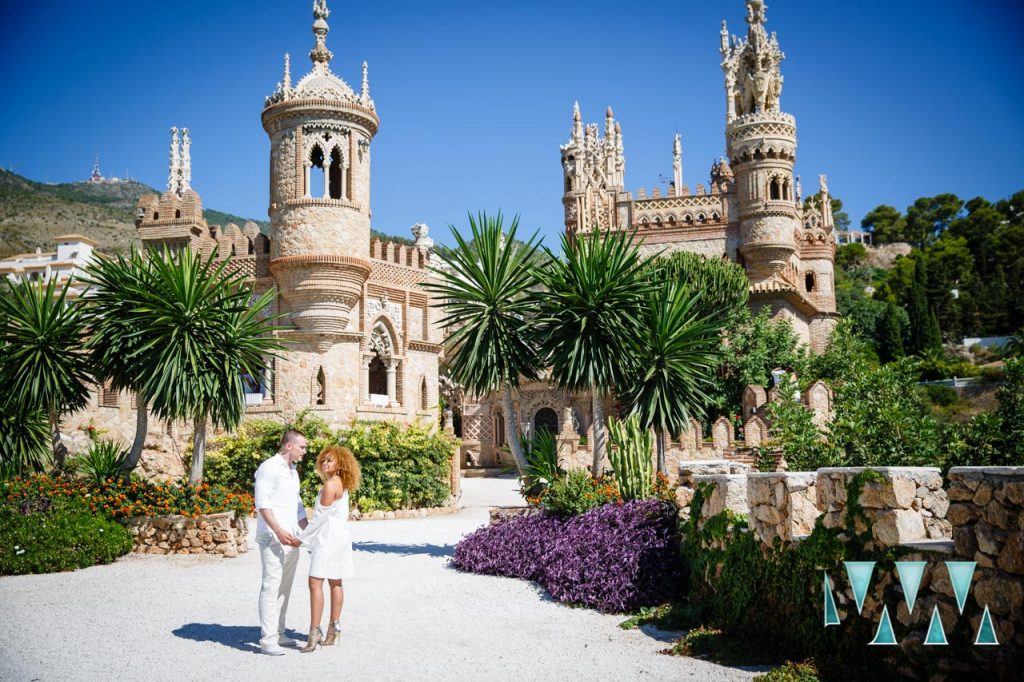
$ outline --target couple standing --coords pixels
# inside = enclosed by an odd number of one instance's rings
[[[309,579],[311,622],[309,636],[303,652],[313,652],[318,645],[333,645],[337,640],[344,597],[342,580],[353,575],[351,538],[348,527],[349,493],[360,485],[360,468],[352,453],[346,448],[334,446],[326,448],[317,457],[316,470],[324,484],[319,493],[312,522],[308,521],[300,496],[300,482],[296,466],[306,453],[306,438],[297,431],[287,430],[282,439],[279,452],[261,464],[255,475],[255,505],[258,517],[256,538],[262,564],[262,582],[259,600],[261,631],[260,647],[263,654],[280,655],[286,653],[283,647],[297,644],[285,632],[286,613],[299,555],[298,546],[311,552]],[[325,639],[320,627],[324,604],[323,583],[326,578],[330,587],[331,601],[330,623]]]

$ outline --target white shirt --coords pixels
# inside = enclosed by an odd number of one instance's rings
[[[306,518],[306,513],[300,497],[300,482],[295,464],[288,464],[284,457],[279,453],[262,462],[255,475],[255,507],[258,511],[262,509],[271,509],[282,530],[294,534],[299,530],[299,521]],[[257,536],[273,536],[273,532],[258,512],[257,514]]]

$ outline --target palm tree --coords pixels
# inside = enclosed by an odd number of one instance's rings
[[[519,217],[514,217],[506,235],[503,231],[503,219],[500,210],[495,217],[482,212],[475,218],[469,214],[471,238],[468,242],[454,227],[449,225],[457,246],[436,252],[445,266],[433,268],[437,281],[422,285],[442,302],[435,304],[445,312],[440,325],[451,332],[446,341],[446,360],[453,378],[469,392],[482,396],[494,391],[502,390],[506,439],[521,475],[527,470],[527,462],[521,447],[512,401],[512,389],[519,387],[519,378],[533,379],[537,377],[539,361],[532,324],[534,305],[529,293],[537,284],[534,270],[530,266],[538,248],[535,235],[524,244],[515,241]]]
[[[84,297],[87,304],[85,310],[91,333],[86,346],[92,357],[93,369],[97,382],[108,383],[113,391],[129,390],[136,394],[136,434],[129,454],[123,463],[126,476],[137,466],[143,450],[148,427],[148,400],[144,392],[145,370],[141,355],[137,352],[143,341],[134,318],[135,299],[134,292],[146,286],[150,274],[150,261],[133,247],[131,255],[100,259],[88,268],[87,273],[89,288]]]
[[[692,291],[682,283],[668,282],[659,296],[653,296],[645,311],[643,326],[638,331],[637,355],[633,366],[637,371],[622,397],[632,413],[637,415],[644,430],[654,428],[656,435],[657,467],[659,473],[667,474],[665,460],[665,433],[676,437],[687,428],[690,417],[702,413],[704,407],[711,399],[704,388],[713,386],[714,371],[721,358],[721,333],[726,319],[717,311],[708,311],[700,293]]]
[[[632,358],[631,348],[643,322],[644,300],[656,289],[644,275],[654,257],[640,258],[638,245],[632,243],[632,234],[624,232],[602,234],[596,230],[579,236],[572,242],[563,234],[562,240],[563,260],[545,249],[551,261],[537,274],[545,289],[535,297],[539,309],[538,324],[543,355],[551,367],[552,378],[564,390],[576,392],[590,391],[593,400],[594,436],[592,476],[600,476],[606,440],[604,406],[604,398],[626,383]]]
[[[67,280],[58,292],[55,279],[50,279],[45,285],[24,280],[17,283],[4,279],[8,295],[0,297],[0,384],[4,387],[3,398],[7,405],[20,410],[22,415],[34,410],[42,410],[48,416],[54,467],[59,470],[63,466],[68,452],[60,437],[60,415],[83,408],[88,402],[88,384],[93,381],[89,371],[89,359],[82,343],[86,332],[80,299],[66,297],[72,280]]]
[[[132,331],[127,342],[132,349],[132,364],[143,372],[138,392],[150,401],[154,414],[164,419],[191,419],[194,424],[192,462],[189,483],[195,486],[202,480],[207,421],[231,429],[239,425],[245,409],[245,375],[261,376],[268,362],[282,347],[280,341],[271,334],[280,328],[273,325],[274,316],[263,316],[262,312],[273,300],[275,292],[271,290],[254,297],[243,276],[234,275],[228,258],[217,265],[214,254],[204,260],[201,254],[186,249],[178,253],[149,254],[150,262],[141,281],[128,283],[126,294],[131,306]]]

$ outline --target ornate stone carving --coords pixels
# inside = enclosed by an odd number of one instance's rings
[[[386,293],[383,293],[379,299],[369,299],[367,302],[367,313],[368,319],[372,320],[381,315],[385,315],[390,318],[397,328],[401,328],[402,324],[402,304],[390,302]]]

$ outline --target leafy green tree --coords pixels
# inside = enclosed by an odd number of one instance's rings
[[[51,461],[50,431],[46,414],[41,410],[26,410],[8,401],[0,401],[0,480],[28,472],[42,472]]]
[[[941,347],[941,337],[935,317],[927,299],[928,281],[927,265],[925,258],[919,257],[915,262],[913,283],[910,291],[909,312],[911,327],[911,349],[914,354]]]
[[[677,251],[667,256],[658,258],[653,261],[649,270],[651,278],[658,284],[676,282],[693,294],[701,294],[697,304],[703,312],[702,317],[714,314],[722,319],[728,327],[742,319],[747,309],[750,283],[743,266],[718,258],[707,258],[698,254],[682,251]]]
[[[87,269],[89,288],[85,295],[85,315],[92,333],[86,344],[92,360],[93,372],[98,383],[108,383],[113,391],[133,391],[136,395],[136,432],[129,454],[123,461],[125,473],[130,473],[138,465],[145,443],[148,425],[148,399],[143,392],[146,379],[145,359],[139,351],[146,339],[139,334],[134,315],[137,297],[135,292],[146,286],[151,276],[150,261],[140,252],[133,248],[127,257],[121,254],[108,258],[99,259]]]
[[[776,399],[769,403],[766,410],[766,415],[771,425],[771,442],[781,450],[790,471],[812,471],[822,467],[840,465],[838,454],[826,437],[813,421],[813,413],[795,399],[796,387],[788,375],[782,377]]]
[[[906,233],[906,220],[900,211],[890,205],[880,205],[865,215],[861,222],[861,228],[871,231],[874,243],[879,244],[908,241]]]
[[[863,262],[867,255],[866,247],[862,244],[858,243],[850,243],[837,247],[835,255],[835,265],[843,269],[848,270],[858,267]]]
[[[450,225],[457,246],[438,253],[445,267],[434,268],[438,282],[423,285],[439,299],[444,316],[439,324],[451,332],[446,341],[447,361],[453,378],[468,391],[481,396],[494,391],[502,391],[506,439],[521,475],[525,475],[528,464],[521,446],[512,401],[512,389],[518,387],[520,377],[536,379],[540,366],[534,323],[535,303],[530,294],[538,285],[537,272],[531,265],[539,248],[534,236],[520,247],[515,239],[518,227],[518,217],[514,218],[506,236],[500,211],[495,217],[481,212],[476,218],[469,216],[471,239],[467,240]]]
[[[636,372],[629,380],[621,399],[637,417],[642,428],[656,430],[657,471],[667,475],[665,459],[665,433],[676,437],[688,427],[689,419],[704,413],[704,408],[711,400],[709,392],[713,385],[712,377],[721,355],[720,337],[726,317],[702,304],[701,295],[678,282],[670,282],[652,297],[644,313],[643,324],[637,331],[639,343],[632,364]]]
[[[553,380],[564,390],[591,393],[593,401],[594,434],[592,476],[599,476],[606,443],[604,400],[617,389],[627,384],[637,333],[641,329],[646,301],[655,289],[645,274],[653,258],[642,258],[631,234],[626,232],[602,233],[596,229],[588,233],[576,235],[572,243],[564,234],[562,238],[563,258],[559,259],[545,248],[552,262],[537,274],[545,289],[535,297],[539,312],[537,320],[543,355],[550,367]]]
[[[1000,433],[1003,444],[1003,461],[999,464],[1013,466],[1024,466],[1024,358],[1015,358],[1007,361],[1005,365],[1005,382],[997,391],[999,406],[997,413],[1000,420]]]
[[[914,204],[908,207],[906,219],[906,231],[912,243],[919,247],[923,247],[929,245],[959,217],[964,207],[964,202],[953,194],[945,193],[930,197],[923,197],[915,200]]]
[[[941,432],[917,386],[918,371],[914,362],[905,359],[875,368],[853,363],[847,379],[834,385],[834,419],[830,427],[832,443],[840,452],[845,466],[936,466],[940,460]]]
[[[231,430],[240,423],[245,411],[245,376],[262,376],[270,359],[283,347],[274,335],[273,316],[263,317],[262,312],[274,299],[275,293],[272,289],[255,298],[242,275],[233,274],[230,258],[217,263],[214,255],[204,259],[202,255],[186,249],[177,253],[151,253],[149,267],[139,274],[145,279],[128,284],[124,295],[130,302],[134,338],[128,341],[145,378],[138,391],[150,400],[153,412],[164,420],[188,419],[195,423],[189,484],[198,485],[203,476],[207,421]]]
[[[37,410],[45,411],[49,421],[54,467],[60,470],[64,465],[68,450],[61,440],[60,415],[82,409],[88,402],[88,384],[92,382],[88,355],[82,347],[86,331],[80,299],[67,297],[72,279],[68,279],[58,291],[54,278],[42,285],[24,280],[16,283],[3,277],[7,295],[0,296],[0,384],[5,388],[2,400],[6,403],[5,412],[18,414],[27,419]]]
[[[852,320],[842,318],[833,330],[827,347],[822,353],[810,355],[805,362],[805,367],[801,376],[802,384],[806,386],[819,378],[830,383],[848,379],[854,365],[873,367],[879,363],[873,345],[859,335]]]

